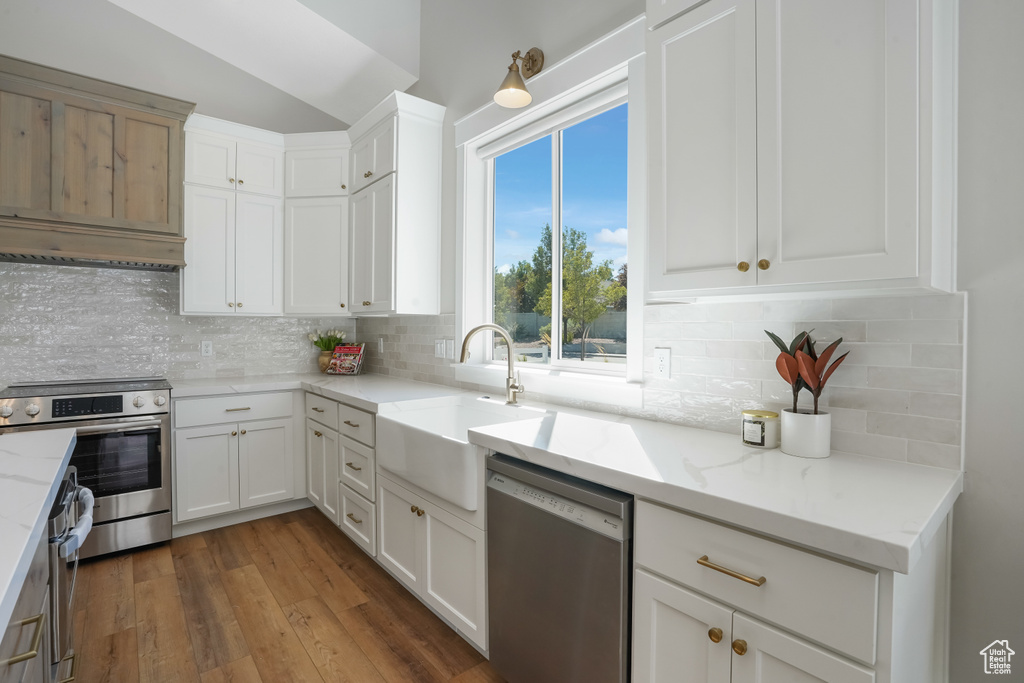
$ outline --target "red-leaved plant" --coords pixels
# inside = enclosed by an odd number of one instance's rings
[[[845,353],[829,366],[830,361],[842,339],[838,339],[829,345],[819,356],[816,352],[813,340],[808,332],[801,332],[788,346],[776,335],[766,330],[767,334],[781,351],[776,361],[776,367],[781,377],[793,387],[793,413],[797,412],[798,395],[801,389],[807,388],[813,396],[814,415],[819,413],[818,407],[819,399],[827,381],[850,352]]]

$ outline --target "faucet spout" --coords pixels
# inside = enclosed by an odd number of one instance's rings
[[[506,382],[506,403],[512,405],[516,404],[517,394],[524,393],[525,389],[516,376],[514,370],[514,352],[512,339],[508,332],[500,326],[490,323],[485,323],[471,329],[466,335],[462,345],[460,362],[465,363],[469,356],[469,344],[472,338],[480,331],[489,330],[496,332],[502,336],[508,348],[508,368]]]

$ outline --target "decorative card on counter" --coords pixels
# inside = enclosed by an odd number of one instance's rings
[[[361,369],[364,356],[365,346],[365,342],[360,344],[344,345],[339,345],[335,347],[332,357],[326,372],[327,374],[354,375],[359,373]]]

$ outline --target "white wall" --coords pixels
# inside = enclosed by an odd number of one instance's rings
[[[1024,281],[1021,264],[1024,253],[1024,42],[1020,34],[1024,24],[1024,3],[1019,0],[960,0],[959,243],[959,284],[969,292],[966,381],[966,490],[955,508],[953,547],[953,595],[950,682],[985,681],[979,651],[995,639],[1006,639],[1017,654],[1012,661],[1015,680],[1024,680],[1024,545],[1019,526],[1024,520],[1024,440],[1020,437],[1021,409],[1024,404],[1024,369],[1020,341],[1024,336]]]
[[[445,105],[447,109],[444,126],[442,192],[442,255],[441,312],[455,312],[455,159],[454,122],[490,101],[507,70],[513,52],[537,46],[544,51],[546,64],[553,64],[643,12],[644,0],[524,0],[508,4],[470,0],[428,0],[421,7],[420,81],[407,91],[411,94]]]

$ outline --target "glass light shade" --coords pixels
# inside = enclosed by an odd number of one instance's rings
[[[509,68],[508,73],[493,98],[496,103],[503,107],[510,108],[522,108],[532,103],[532,97],[527,90],[519,71],[518,65],[514,62]]]

